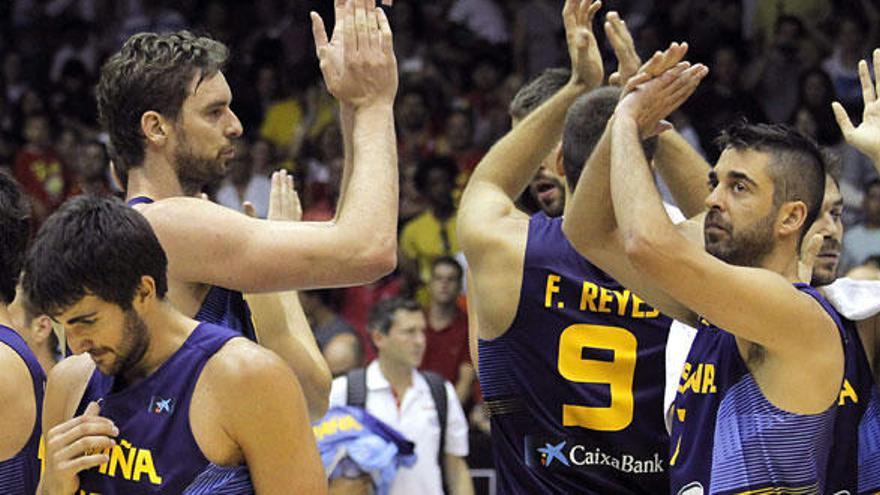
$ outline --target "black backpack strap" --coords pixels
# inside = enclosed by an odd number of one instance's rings
[[[347,386],[346,405],[365,409],[367,392],[365,368],[356,368],[351,370],[346,374],[347,378]]]
[[[445,439],[447,428],[447,422],[448,404],[445,383],[445,379],[440,375],[430,371],[420,371],[423,376],[426,380],[429,386],[431,395],[437,411],[440,428],[440,433],[438,455],[438,463],[441,471],[444,493],[448,493],[445,465]]]

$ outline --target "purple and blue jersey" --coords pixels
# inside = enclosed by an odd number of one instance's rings
[[[676,398],[672,432],[671,469],[672,493],[684,495],[751,493],[827,493],[832,446],[835,436],[836,404],[818,414],[796,414],[776,408],[764,395],[740,354],[735,336],[702,320],[683,371]],[[842,324],[833,308],[812,288],[804,284],[796,284],[797,288],[815,298],[833,318],[844,340],[845,336]]]
[[[197,444],[190,427],[190,407],[193,391],[207,361],[231,339],[240,336],[237,332],[207,323],[200,323],[179,349],[151,375],[131,386],[119,386],[116,376],[105,375],[97,369],[93,372],[75,415],[81,415],[91,401],[100,401],[101,415],[112,420],[119,430],[115,446],[106,452],[110,459],[106,464],[80,473],[80,495],[139,494],[169,494],[202,495],[220,493],[231,495],[253,494],[254,489],[246,466],[219,466],[208,461]]]
[[[5,344],[18,354],[25,364],[30,374],[35,398],[35,420],[30,436],[22,449],[9,459],[0,460],[0,493],[11,495],[31,495],[35,493],[39,482],[41,463],[39,456],[39,452],[41,432],[41,416],[46,377],[37,359],[21,336],[11,328],[0,324],[0,343]]]
[[[236,291],[217,286],[211,286],[197,313],[193,318],[199,321],[209,323],[227,328],[233,329],[252,341],[257,342],[252,316],[248,305],[241,292]],[[153,199],[139,195],[126,203],[130,206],[153,203]]]
[[[479,376],[484,400],[491,417],[493,450],[499,481],[499,493],[666,493],[670,489],[666,463],[669,439],[664,425],[663,394],[665,379],[665,349],[671,321],[576,252],[562,232],[560,218],[549,218],[541,212],[530,219],[519,304],[514,321],[505,334],[493,340],[479,340]]]

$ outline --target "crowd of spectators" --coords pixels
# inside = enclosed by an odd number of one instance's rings
[[[317,10],[324,19],[332,19],[332,0],[255,0],[249,3],[215,0],[15,0],[0,3],[0,168],[10,169],[32,198],[34,217],[41,220],[70,196],[83,192],[122,194],[109,172],[106,136],[98,128],[93,89],[103,60],[135,32],[187,29],[219,39],[230,46],[232,57],[225,74],[234,92],[233,108],[245,127],[228,177],[209,192],[217,202],[236,209],[249,200],[260,216],[266,213],[270,171],[283,167],[294,174],[307,221],[332,219],[344,157],[334,100],[324,90],[314,50],[308,11]],[[449,343],[449,338],[466,339],[466,314],[449,306],[449,274],[459,250],[455,229],[456,204],[468,176],[490,146],[510,128],[508,105],[519,87],[546,68],[568,65],[560,13],[563,0],[396,0],[390,11],[401,81],[395,107],[400,163],[400,267],[395,273],[368,286],[316,293],[309,298],[307,309],[324,351],[330,350],[337,374],[376,355],[365,328],[369,309],[378,301],[399,295],[414,296],[427,309],[429,363],[453,382],[466,407],[472,394],[459,377],[473,377],[473,371],[462,371],[467,353]],[[712,141],[722,127],[743,116],[754,122],[786,122],[809,134],[839,157],[847,229],[843,271],[880,256],[880,181],[869,159],[844,143],[830,106],[839,100],[856,123],[861,120],[862,100],[856,64],[880,44],[880,7],[872,0],[605,0],[603,10],[618,10],[626,21],[642,59],[674,40],[690,43],[689,61],[706,63],[712,72],[690,101],[672,118],[679,131],[712,162],[719,154]],[[595,29],[610,73],[615,60],[601,29]],[[449,350],[450,362],[442,362],[430,349],[434,343]]]

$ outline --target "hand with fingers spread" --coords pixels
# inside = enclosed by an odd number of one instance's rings
[[[699,83],[708,73],[708,68],[700,64],[692,66],[686,62],[680,62],[661,75],[642,83],[642,78],[649,77],[648,71],[630,79],[624,90],[625,95],[621,100],[615,112],[615,117],[632,118],[636,122],[642,139],[656,135],[670,128],[670,124],[662,120],[684,103],[695,91]]]
[[[618,62],[618,67],[616,71],[609,76],[608,82],[610,85],[623,86],[632,77],[637,73],[642,65],[642,62],[634,46],[633,39],[624,21],[617,12],[611,11],[606,16],[606,21],[604,25],[604,29],[607,37],[613,49]]]
[[[603,61],[592,28],[594,17],[602,5],[600,0],[566,0],[562,13],[570,59],[572,68],[571,83],[583,86],[588,90],[598,87],[602,83],[604,76]]]
[[[396,58],[393,51],[392,34],[388,20],[381,8],[373,6],[373,0],[335,0],[336,25],[329,41],[322,18],[315,12],[311,13],[316,49],[325,83],[330,93],[342,102],[359,107],[374,104],[392,104],[396,94],[398,82]]]
[[[851,145],[872,159],[875,164],[880,164],[880,102],[877,97],[880,93],[880,47],[873,51],[874,81],[872,81],[866,60],[861,60],[858,65],[858,70],[862,88],[864,107],[862,122],[858,127],[854,126],[842,105],[838,102],[834,102],[832,106],[837,122],[841,129],[847,143]]]
[[[82,415],[73,418],[52,428],[45,436],[45,465],[40,484],[40,494],[74,494],[79,488],[78,473],[109,462],[109,455],[104,453],[116,445],[114,438],[120,433],[110,419],[99,416],[100,408],[97,403],[91,401]]]

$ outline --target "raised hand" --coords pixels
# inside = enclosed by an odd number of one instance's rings
[[[371,5],[372,0],[335,0],[336,24],[329,42],[323,20],[316,12],[311,13],[316,50],[324,80],[329,92],[342,102],[359,107],[378,103],[391,105],[396,94],[398,83],[396,59],[393,50],[392,34],[389,23],[382,9]]]
[[[637,73],[642,65],[642,62],[634,46],[633,39],[624,21],[617,12],[611,11],[606,16],[606,21],[604,25],[604,29],[607,37],[613,49],[618,62],[618,67],[616,71],[609,76],[608,83],[617,86],[623,86],[633,76]]]
[[[810,284],[816,259],[822,247],[825,238],[820,234],[814,234],[807,243],[802,243],[801,254],[798,263],[798,277],[801,282]]]
[[[284,170],[281,170],[272,174],[272,181],[267,218],[268,220],[285,221],[299,221],[302,217],[302,207],[297,193],[294,187],[294,182],[293,177]]]
[[[831,103],[838,124],[841,129],[847,143],[853,146],[873,160],[875,164],[880,164],[880,101],[877,100],[880,93],[880,47],[873,51],[873,58],[875,81],[872,81],[868,66],[865,60],[861,60],[858,65],[858,70],[862,88],[864,108],[862,121],[858,128],[854,126],[842,105],[838,102]]]
[[[708,68],[701,64],[692,66],[687,62],[680,62],[657,77],[643,81],[651,75],[649,71],[643,72],[629,80],[624,90],[624,95],[615,111],[615,115],[625,115],[634,119],[637,123],[642,139],[656,135],[668,129],[670,125],[662,120],[684,103],[695,91],[699,83],[708,73]]]
[[[60,494],[69,494],[77,492],[79,485],[78,473],[109,462],[109,456],[105,452],[117,445],[114,439],[119,433],[112,421],[99,415],[100,408],[97,403],[91,401],[82,415],[73,418],[52,428],[46,435],[45,467],[41,479],[41,493]]]
[[[604,78],[604,69],[600,51],[592,29],[594,17],[602,5],[600,0],[566,0],[562,13],[572,70],[571,83],[584,86],[589,90],[599,86]]]

